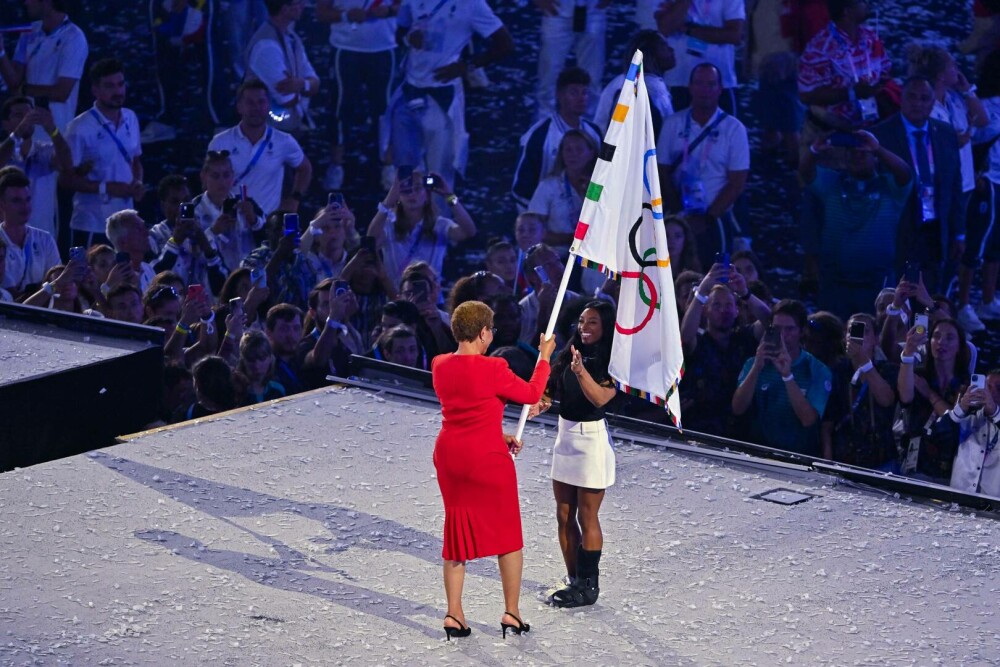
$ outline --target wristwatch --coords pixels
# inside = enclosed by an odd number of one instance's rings
[[[446,202],[451,206],[454,206],[458,204],[459,200],[456,194],[452,193],[445,198]]]

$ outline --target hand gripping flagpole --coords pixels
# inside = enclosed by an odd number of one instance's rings
[[[564,300],[570,278],[574,267],[576,255],[571,252],[563,273],[549,318],[545,332],[545,336],[546,340],[552,338],[561,308],[562,303]],[[529,412],[532,406],[526,403],[522,408],[515,436],[517,440],[521,440],[528,417]]]

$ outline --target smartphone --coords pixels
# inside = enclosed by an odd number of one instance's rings
[[[241,297],[235,297],[229,300],[230,311],[232,314],[241,313],[242,315],[244,309],[243,300]]]
[[[115,256],[115,264],[128,264],[132,261],[129,253],[122,251],[118,251]]]
[[[849,330],[849,338],[853,340],[863,341],[866,330],[866,323],[862,321],[856,321],[851,324]]]
[[[295,213],[285,213],[283,218],[284,224],[284,236],[293,236],[298,238],[299,234],[299,216]]]
[[[199,284],[192,284],[188,286],[187,293],[187,297],[191,300],[195,300],[204,298],[205,292],[203,285]]]
[[[238,200],[233,197],[229,197],[224,200],[222,208],[222,213],[229,216],[235,215],[237,207]]]
[[[544,267],[539,265],[534,267],[534,271],[537,276],[541,282],[546,284],[550,283],[550,279]]]
[[[48,97],[40,96],[35,96],[34,99],[34,108],[47,110],[50,109],[50,102]]]
[[[917,314],[914,318],[914,323],[918,333],[927,333],[929,324],[928,316],[925,314]]]
[[[335,297],[341,295],[350,291],[350,282],[343,280],[335,280],[333,286],[333,293]]]
[[[344,196],[342,192],[330,192],[328,195],[328,202],[327,206],[334,208],[340,208],[344,207]]]
[[[772,326],[765,331],[763,338],[765,344],[776,352],[780,350],[782,342],[781,339],[781,335],[778,329]]]
[[[360,248],[363,250],[366,250],[375,255],[376,249],[376,240],[374,236],[362,236]]]
[[[425,280],[415,280],[410,281],[412,293],[411,301],[415,303],[423,303],[428,301],[429,297],[429,283]]]
[[[920,269],[919,264],[911,262],[907,262],[904,271],[904,279],[908,282],[916,284],[920,282]]]
[[[410,180],[412,176],[414,169],[413,165],[400,165],[397,170],[397,177],[400,182],[404,182]]]
[[[981,374],[972,374],[970,384],[970,388],[974,388],[984,390],[986,387],[986,376]]]
[[[195,219],[195,204],[190,202],[180,204],[180,211],[179,218],[186,220],[191,220]]]
[[[427,175],[424,180],[424,184],[425,188],[429,189],[433,189],[437,183],[436,177],[432,175]]]
[[[85,255],[86,251],[85,247],[81,246],[77,246],[69,248],[69,257],[70,261],[78,260],[85,261]]]
[[[723,267],[726,272],[720,280],[721,283],[728,283],[729,279],[730,260],[730,256],[728,252],[720,252],[715,254],[715,263]]]
[[[253,268],[255,269],[251,269],[250,276],[252,285],[259,286],[263,288],[267,287],[266,271],[262,269]]]

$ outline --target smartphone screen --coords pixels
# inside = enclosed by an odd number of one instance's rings
[[[230,311],[233,313],[242,312],[243,310],[243,299],[239,296],[229,300]]]
[[[720,278],[720,283],[728,283],[729,277],[728,273],[730,266],[730,256],[728,252],[718,252],[715,257],[715,263],[723,267],[726,273]]]
[[[345,202],[343,192],[330,192],[328,195],[328,206],[335,208],[342,208]]]
[[[918,332],[921,333],[926,333],[928,329],[929,322],[927,314],[917,314],[914,319],[914,322]]]
[[[236,211],[237,203],[238,203],[236,198],[230,197],[224,200],[222,210],[223,214],[228,215],[234,215]]]
[[[425,187],[428,189],[433,189],[437,183],[436,179],[433,175],[429,175],[425,177]]]
[[[69,248],[69,257],[71,261],[76,260],[85,260],[85,248],[82,246],[77,246]]]
[[[973,374],[971,377],[971,381],[970,386],[974,388],[981,389],[986,389],[986,376],[981,374]]]
[[[284,224],[284,236],[293,236],[298,237],[299,233],[299,218],[298,214],[292,213],[286,213],[283,218]]]
[[[856,340],[863,340],[865,335],[866,327],[865,322],[854,322],[850,325],[849,334],[849,338]]]
[[[544,283],[549,283],[550,279],[544,267],[539,265],[534,267],[534,271],[539,279]]]
[[[182,219],[190,220],[195,218],[195,204],[188,202],[180,204],[180,213],[179,217]]]
[[[781,336],[779,331],[775,327],[770,327],[765,331],[764,338],[764,343],[775,350],[779,350],[781,346]]]
[[[415,280],[410,282],[412,294],[411,300],[415,303],[422,303],[428,301],[429,297],[429,283],[424,280]]]
[[[203,285],[199,284],[192,284],[188,286],[187,295],[189,299],[194,300],[199,299],[203,297],[205,293]]]

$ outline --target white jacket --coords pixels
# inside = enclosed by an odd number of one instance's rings
[[[966,416],[959,408],[948,413],[951,418],[960,427],[960,440],[953,466],[950,486],[966,493],[979,493],[1000,498],[1000,447],[996,446],[1000,437],[1000,410],[991,418],[979,411]]]

